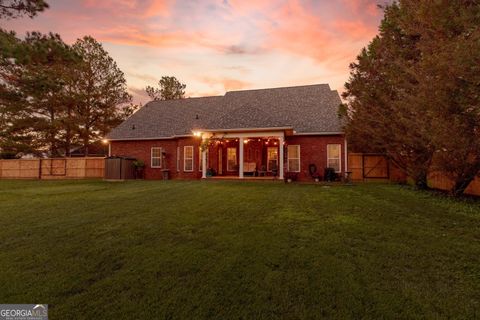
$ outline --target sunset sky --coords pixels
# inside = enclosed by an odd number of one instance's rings
[[[50,8],[33,19],[23,18],[2,22],[2,28],[15,30],[21,37],[26,31],[58,32],[68,44],[85,35],[91,35],[101,42],[126,75],[128,86],[137,103],[149,101],[144,92],[145,86],[156,84],[162,75],[174,75],[187,85],[187,96],[219,95],[231,90],[325,83],[340,91],[348,77],[348,65],[376,33],[382,13],[376,4],[384,4],[386,0],[299,0],[285,1],[263,0],[176,0],[47,0]]]

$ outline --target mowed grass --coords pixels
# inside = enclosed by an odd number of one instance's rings
[[[325,187],[314,185],[288,185],[267,182],[159,181],[134,181],[117,183],[98,181],[0,181],[0,303],[48,303],[50,319],[210,319],[423,318],[480,318],[480,203],[456,201],[394,185],[369,185]]]

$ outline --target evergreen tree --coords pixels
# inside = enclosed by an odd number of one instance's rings
[[[49,7],[45,1],[41,0],[0,0],[0,19],[5,18],[9,19],[16,18],[26,15],[33,18],[37,13],[42,11]]]
[[[427,125],[431,120],[430,115],[424,107],[415,104],[413,93],[416,89],[418,82],[412,71],[420,56],[417,46],[419,39],[418,34],[407,34],[401,26],[402,8],[395,3],[385,8],[385,16],[381,23],[379,34],[358,57],[358,62],[351,64],[351,77],[345,86],[346,90],[343,96],[347,101],[342,113],[347,117],[346,134],[353,148],[363,152],[383,152],[411,177],[419,188],[427,188],[427,173],[430,166],[434,151]]]
[[[91,142],[99,140],[115,126],[119,124],[128,114],[131,110],[125,107],[131,102],[132,96],[127,92],[126,81],[124,75],[115,62],[104,49],[100,43],[90,36],[87,36],[82,39],[80,39],[73,45],[73,49],[82,59],[81,65],[76,71],[76,80],[71,86],[71,90],[75,98],[75,108],[74,113],[75,121],[79,135],[85,150],[85,155],[88,155],[88,147]]]
[[[149,96],[152,100],[166,100],[181,99],[185,97],[185,91],[186,85],[180,82],[176,77],[170,76],[163,76],[159,81],[159,88],[155,88],[148,85],[145,90]]]

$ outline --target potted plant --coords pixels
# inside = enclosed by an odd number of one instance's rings
[[[216,175],[216,173],[215,169],[212,168],[208,168],[206,172],[206,176],[209,177],[211,177]]]
[[[286,173],[285,178],[285,182],[290,183],[297,180],[298,176],[298,174],[293,172],[288,172],[290,173]]]
[[[134,173],[135,175],[135,179],[143,179],[143,176],[145,164],[142,160],[136,160],[132,162],[135,169]]]
[[[318,174],[316,165],[314,164],[310,164],[309,167],[309,172],[312,178],[315,182],[319,182],[321,179],[321,178],[320,174]]]
[[[315,182],[320,182],[320,181],[322,178],[320,174],[316,173],[315,173],[311,175],[313,176],[312,177]]]

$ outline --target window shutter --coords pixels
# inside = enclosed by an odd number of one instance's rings
[[[160,149],[160,168],[163,168],[164,166],[164,149],[162,146]]]

